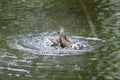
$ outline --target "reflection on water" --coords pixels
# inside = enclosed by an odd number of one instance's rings
[[[6,0],[1,0],[0,3],[0,80],[4,80],[8,79],[15,80],[36,80],[40,79],[43,80],[120,80],[120,54],[119,56],[120,50],[120,26],[119,28],[120,22],[120,11],[119,6],[120,0],[84,0],[88,11],[87,13],[90,17],[95,27],[98,38],[90,37],[93,36],[89,26],[85,15],[83,10],[81,9],[79,0],[22,0],[14,0],[10,1]],[[52,47],[47,44],[47,38],[58,38],[57,31],[61,26],[65,28],[67,34],[72,41],[77,42],[82,42],[87,46],[83,50],[63,49],[56,47]]]

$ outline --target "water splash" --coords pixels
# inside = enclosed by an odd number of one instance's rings
[[[8,37],[6,42],[9,47],[9,48],[14,49],[15,49],[29,53],[44,55],[60,55],[58,56],[66,55],[70,55],[81,54],[86,52],[90,52],[95,49],[93,48],[95,47],[91,46],[88,42],[87,44],[87,40],[98,40],[102,41],[100,39],[92,38],[87,38],[79,36],[69,36],[70,39],[74,42],[81,42],[85,44],[87,46],[81,50],[79,50],[64,48],[64,49],[57,46],[56,47],[52,47],[46,43],[48,43],[48,38],[59,38],[57,37],[59,36],[54,33],[45,32],[45,33],[36,34],[32,34],[20,35],[10,36]]]

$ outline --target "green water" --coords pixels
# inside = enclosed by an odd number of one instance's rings
[[[88,19],[81,5],[79,0],[9,0],[0,0],[0,80],[120,80],[120,36],[120,0],[100,0],[102,1],[94,0],[83,0],[86,6],[87,12],[94,27],[97,39],[92,32],[90,24],[88,23]],[[69,38],[74,41],[81,41],[88,46],[82,50],[60,49],[52,47],[53,48],[49,47],[45,44],[46,38],[51,37],[57,37],[57,32],[60,27],[64,27]]]

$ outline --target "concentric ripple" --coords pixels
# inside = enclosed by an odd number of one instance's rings
[[[82,50],[78,50],[65,48],[63,49],[59,47],[52,47],[49,45],[48,44],[48,38],[58,38],[58,35],[54,33],[50,33],[46,32],[45,33],[35,34],[26,34],[10,36],[8,37],[6,42],[9,48],[14,49],[16,49],[24,52],[36,54],[45,55],[68,55],[81,54],[86,52],[90,52],[95,49],[93,45],[92,47],[88,42],[88,40],[92,40],[94,41],[98,40],[101,41],[100,39],[92,38],[87,38],[79,36],[69,36],[70,39],[74,42],[82,42],[85,46]]]

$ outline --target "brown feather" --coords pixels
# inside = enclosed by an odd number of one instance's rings
[[[67,37],[65,34],[64,29],[62,27],[59,32],[59,37],[60,45],[62,48],[67,47],[72,47],[72,43]]]

